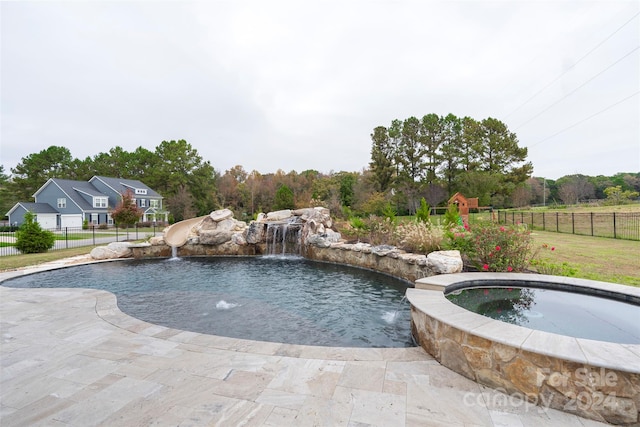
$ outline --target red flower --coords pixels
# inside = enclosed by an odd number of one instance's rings
[[[488,264],[484,264],[482,268],[483,268],[484,271],[489,270],[489,266]]]
[[[500,251],[501,249],[501,248],[498,244],[495,248],[496,251]]]
[[[554,251],[555,249],[555,247],[551,247],[551,251]]]
[[[512,272],[513,270],[514,269],[510,266],[508,266],[507,269],[508,272]]]
[[[505,227],[501,226],[500,229],[501,232],[504,232],[505,231]]]
[[[488,295],[489,293],[489,289],[484,289],[484,295]]]

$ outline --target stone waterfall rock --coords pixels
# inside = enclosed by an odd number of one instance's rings
[[[258,221],[250,222],[246,235],[246,242],[250,244],[256,244],[264,242],[266,233],[264,224]]]
[[[233,218],[233,213],[231,210],[227,209],[220,209],[222,210],[217,210],[210,213],[209,216],[214,222],[220,222],[227,219]]]
[[[284,210],[283,210],[272,212],[267,213],[266,216],[265,220],[268,221],[282,221],[288,219],[292,217],[292,211],[288,209]]]

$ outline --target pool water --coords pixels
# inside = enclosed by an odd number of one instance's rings
[[[351,347],[414,347],[410,331],[410,305],[403,299],[407,286],[406,282],[381,274],[351,267],[315,262],[299,257],[234,257],[186,258],[155,260],[133,260],[92,264],[49,271],[3,281],[3,287],[89,288],[106,290],[116,295],[119,308],[129,315],[151,323],[178,329],[230,337],[294,344]]]
[[[640,306],[631,303],[590,295],[551,289],[508,287],[475,287],[452,292],[446,295],[447,299],[456,304],[471,311],[494,319],[529,328],[573,337],[626,344],[640,344]]]

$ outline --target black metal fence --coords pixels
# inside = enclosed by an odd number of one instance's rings
[[[115,226],[104,229],[98,227],[78,228],[69,227],[49,230],[55,235],[55,242],[54,247],[49,251],[87,246],[105,245],[112,242],[143,240],[161,234],[165,226],[155,224],[148,226],[136,226],[127,228],[123,228]],[[22,253],[15,248],[16,235],[15,231],[0,231],[0,256],[17,255]]]
[[[539,212],[529,211],[525,212],[511,211],[497,211],[498,223],[507,224],[526,224],[530,229],[573,234],[629,240],[640,240],[640,212],[613,212],[609,213],[583,212],[579,213],[569,212]]]

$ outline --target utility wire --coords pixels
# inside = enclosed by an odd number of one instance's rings
[[[639,94],[640,94],[640,90],[634,93],[615,103],[610,105],[607,107],[593,114],[588,117],[577,122],[541,140],[536,143],[527,147],[531,148],[536,146],[562,133],[577,126],[594,117],[605,112],[606,111],[618,105]]]
[[[562,73],[557,77],[538,91],[508,114],[505,117],[505,119],[510,116],[539,95],[541,93],[552,85],[556,82],[576,66],[584,59],[612,37],[619,31],[628,24],[634,19],[640,15],[640,12],[638,12],[603,40],[590,50]]]
[[[555,102],[551,104],[537,114],[527,120],[516,127],[515,130],[519,129],[541,115],[545,112],[565,99],[570,96],[577,91],[602,74],[617,64],[640,48],[640,46],[636,46],[636,47],[626,54],[617,60],[577,87],[571,91]]]

